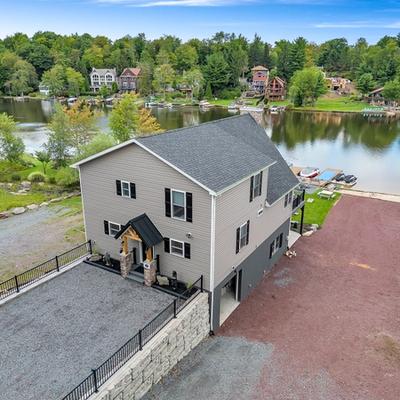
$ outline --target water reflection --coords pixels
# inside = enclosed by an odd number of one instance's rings
[[[396,119],[368,119],[359,114],[293,112],[289,111],[278,115],[258,114],[257,118],[288,161],[298,165],[313,165],[323,168],[331,167],[342,169],[359,177],[357,188],[368,190],[400,194],[400,125]],[[47,139],[47,130],[46,125],[53,109],[53,103],[49,101],[32,100],[23,102],[18,102],[0,98],[0,111],[14,116],[19,123],[19,133],[24,140],[28,153],[38,150]],[[168,130],[203,123],[232,115],[226,109],[218,108],[202,111],[197,107],[155,108],[152,111],[164,129]],[[109,108],[102,108],[98,122],[99,129],[108,130],[108,122]]]

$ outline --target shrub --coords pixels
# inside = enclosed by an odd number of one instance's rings
[[[55,177],[56,182],[58,185],[67,187],[78,186],[79,182],[79,177],[78,172],[74,169],[69,167],[65,167],[58,170]]]
[[[56,178],[53,176],[51,176],[47,178],[47,182],[50,184],[56,184]]]
[[[31,182],[44,182],[46,178],[46,177],[42,172],[37,171],[30,173],[28,176],[28,180]]]
[[[234,88],[230,89],[224,89],[220,91],[219,96],[222,99],[230,99],[237,98],[241,96],[241,92],[240,88]]]
[[[13,173],[11,176],[11,181],[16,182],[21,181],[21,177],[20,174],[16,173]]]

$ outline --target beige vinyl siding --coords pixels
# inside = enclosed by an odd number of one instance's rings
[[[145,212],[163,236],[191,243],[191,259],[182,258],[164,252],[164,243],[156,246],[156,254],[160,254],[160,265],[161,273],[171,276],[173,270],[177,271],[179,280],[192,283],[203,273],[205,280],[205,286],[209,288],[210,252],[210,229],[211,197],[206,191],[137,145],[131,144],[80,166],[87,237],[94,240],[97,248],[103,253],[107,251],[115,258],[119,258],[120,241],[104,233],[103,221],[107,220],[123,225],[131,219]],[[165,196],[164,191],[165,187],[193,193],[193,223],[165,217]],[[123,180],[136,183],[136,199],[127,198],[116,195],[116,180]],[[192,235],[191,240],[186,236],[189,231]]]
[[[263,170],[262,194],[254,199],[250,203],[250,178],[217,197],[216,202],[216,230],[215,273],[214,288],[234,269],[245,259],[263,242],[281,225],[291,216],[291,206],[284,207],[284,199],[280,199],[271,207],[265,207],[268,173],[268,169]],[[248,220],[250,220],[249,239],[249,244],[241,249],[236,255],[236,229]],[[263,214],[258,217],[258,211],[263,208]],[[269,254],[264,255],[268,258]]]

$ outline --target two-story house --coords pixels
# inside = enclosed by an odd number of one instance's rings
[[[266,86],[266,84],[268,80],[269,72],[267,68],[263,66],[256,66],[251,69],[252,73],[252,81],[251,85],[253,90],[257,93],[260,94],[264,94]]]
[[[100,69],[92,68],[92,70],[90,73],[90,88],[95,92],[99,90],[101,86],[106,86],[109,88],[113,87],[112,86],[113,82],[116,82],[117,78],[116,68],[108,69]]]
[[[94,155],[75,164],[79,169],[80,175],[86,234],[103,254],[107,252],[115,259],[124,258],[129,253],[136,254],[131,260],[134,269],[147,257],[158,255],[160,274],[171,276],[175,270],[179,280],[192,284],[203,274],[205,288],[211,292],[212,329],[216,329],[239,302],[243,300],[260,281],[264,275],[287,249],[292,207],[292,194],[299,182],[265,131],[251,116],[247,114],[166,132],[162,134],[132,139]],[[121,237],[125,235],[126,240],[121,243]]]
[[[136,92],[138,89],[138,82],[141,70],[140,68],[125,68],[122,72],[118,79],[118,82],[120,91],[125,92]]]
[[[284,100],[286,95],[286,85],[285,81],[277,76],[270,79],[268,79],[267,82],[265,90],[265,94],[266,98],[270,101],[277,101]]]

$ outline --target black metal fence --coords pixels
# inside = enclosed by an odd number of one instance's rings
[[[47,261],[24,272],[6,281],[0,283],[0,300],[5,298],[36,282],[53,273],[59,271],[72,262],[92,252],[92,246],[90,240],[73,248]]]
[[[87,400],[93,393],[98,392],[99,387],[104,383],[139,351],[143,349],[143,346],[147,343],[170,321],[194,299],[199,293],[203,292],[203,275],[195,283],[182,294],[178,295],[179,296],[163,310],[158,315],[114,353],[110,358],[97,368],[92,370],[91,374],[68,394],[61,400]]]

